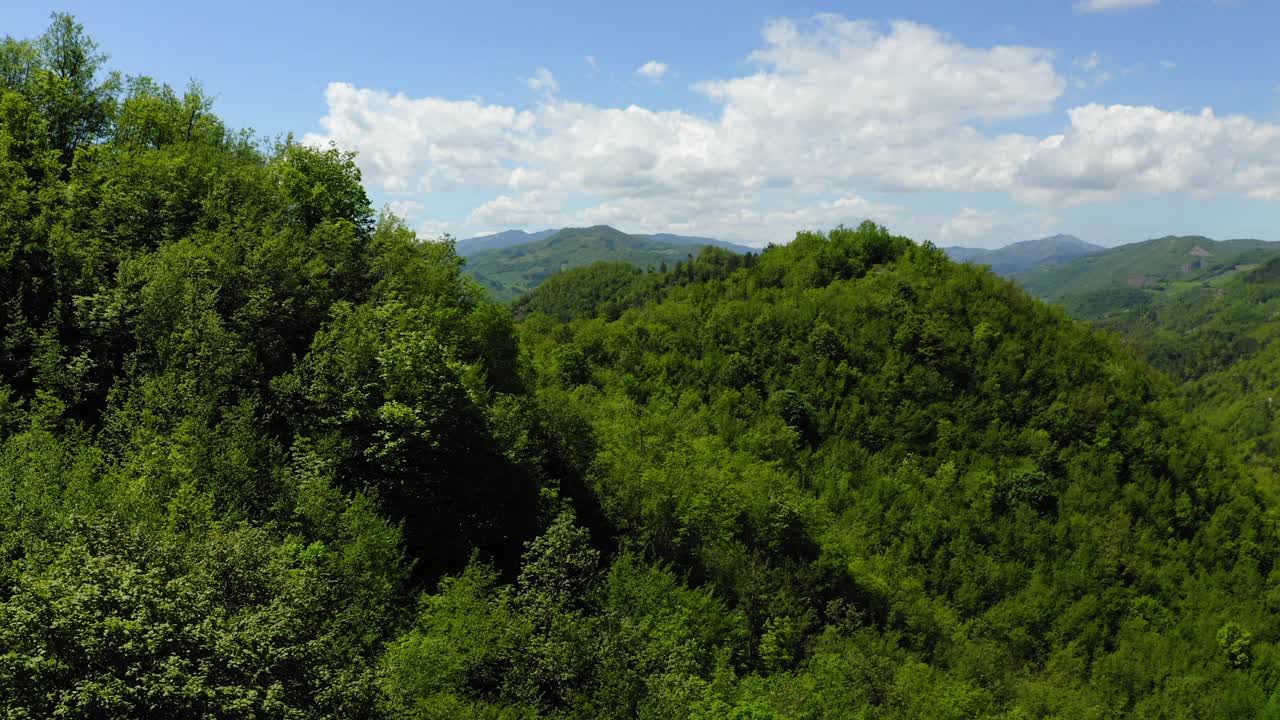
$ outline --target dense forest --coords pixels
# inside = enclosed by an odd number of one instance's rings
[[[6,718],[626,718],[663,719],[1280,717],[1276,511],[1233,448],[1189,410],[1173,378],[1118,340],[1030,297],[1014,284],[872,224],[802,235],[753,255],[709,249],[660,273],[607,263],[558,274],[513,307],[496,304],[464,270],[451,242],[419,239],[400,219],[372,207],[350,152],[260,139],[224,126],[198,84],[179,92],[145,77],[119,77],[75,19],[57,14],[44,36],[0,43],[0,706]]]
[[[1213,263],[1192,276],[1132,293],[1132,300],[1118,294],[1093,294],[1085,305],[1097,311],[1086,318],[1126,339],[1148,361],[1183,385],[1191,411],[1221,435],[1221,442],[1233,450],[1267,494],[1280,501],[1280,433],[1273,406],[1280,389],[1280,275],[1280,248],[1251,251],[1249,258],[1259,262],[1229,264]]]

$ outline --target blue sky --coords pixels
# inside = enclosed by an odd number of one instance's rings
[[[404,214],[424,234],[468,235],[500,229],[608,222],[626,230],[714,235],[758,244],[786,241],[795,230],[876,219],[899,231],[943,244],[990,246],[1061,231],[1109,245],[1172,233],[1280,240],[1280,68],[1273,35],[1280,22],[1280,5],[1252,0],[1091,0],[1098,12],[1074,0],[1028,2],[683,3],[325,3],[25,2],[0,6],[0,30],[17,38],[38,35],[54,9],[74,13],[125,74],[147,74],[177,86],[198,78],[217,99],[216,109],[231,125],[357,149],[372,197]]]

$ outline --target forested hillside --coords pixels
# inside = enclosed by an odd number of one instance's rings
[[[1188,415],[1171,381],[1124,347],[997,277],[870,224],[806,234],[754,256],[709,249],[654,273],[612,263],[561,273],[516,307],[520,321],[468,276],[451,243],[419,240],[396,216],[372,210],[353,156],[339,148],[267,143],[224,126],[197,84],[179,92],[143,77],[117,77],[75,19],[58,14],[44,37],[0,43],[0,710],[10,718],[954,718],[1263,717],[1280,715],[1276,515],[1228,451]]]
[[[1272,406],[1280,388],[1277,366],[1280,353],[1280,252],[1273,252],[1265,262],[1233,266],[1226,271],[1205,275],[1198,281],[1146,291],[1139,302],[1109,307],[1102,314],[1086,317],[1099,326],[1118,333],[1153,365],[1169,373],[1185,390],[1193,413],[1222,434],[1222,441],[1250,465],[1251,472],[1273,496],[1280,492],[1280,433]]]
[[[625,312],[617,319],[579,318],[563,329],[533,316],[521,330],[543,371],[541,393],[549,406],[573,408],[595,429],[597,492],[612,521],[726,591],[743,613],[759,654],[781,652],[790,673],[764,681],[759,698],[785,696],[812,716],[855,716],[865,699],[884,692],[922,717],[973,717],[1018,707],[1030,717],[1123,714],[1199,717],[1261,712],[1272,689],[1261,681],[1259,644],[1236,666],[1222,649],[1243,632],[1264,636],[1271,611],[1258,604],[1276,550],[1269,521],[1249,485],[1171,398],[1173,386],[1105,337],[1090,332],[985,271],[951,264],[938,252],[868,227],[799,237],[713,279],[671,287],[662,299]],[[835,608],[855,612],[855,632],[843,635]],[[864,663],[886,662],[886,675],[871,681]],[[879,655],[894,637],[895,661]]]
[[[1280,246],[1255,240],[1215,241],[1198,236],[1170,237],[1120,247],[1052,270],[1041,270],[1014,277],[1032,291],[1051,294],[1071,315],[1122,336],[1147,362],[1168,373],[1183,389],[1191,413],[1220,435],[1216,441],[1248,465],[1249,473],[1269,495],[1280,500],[1280,429],[1274,421],[1273,400],[1279,394],[1280,318]]]

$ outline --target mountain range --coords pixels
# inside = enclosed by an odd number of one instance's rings
[[[1082,319],[1100,317],[1135,304],[1144,304],[1160,296],[1174,295],[1191,288],[1224,281],[1229,277],[1280,253],[1280,244],[1252,239],[1215,240],[1201,236],[1168,236],[1137,243],[1123,245],[1052,266],[1042,265],[1009,276],[1033,296],[1063,304],[1073,316]]]
[[[1028,271],[1036,268],[1056,265],[1081,257],[1103,252],[1105,248],[1084,241],[1072,235],[1061,234],[1040,239],[1019,242],[997,249],[984,249],[955,246],[942,248],[952,260],[990,266],[993,271],[1002,276]]]
[[[498,250],[539,241],[556,234],[566,228],[559,228],[529,232],[519,229],[512,229],[490,234],[459,240],[456,244],[456,253],[463,257],[470,257],[485,251]],[[632,236],[679,246],[714,246],[740,253],[756,250],[751,247],[727,241],[707,237],[678,235],[669,233],[637,234]]]
[[[1074,317],[1087,320],[1101,319],[1135,305],[1140,305],[1208,283],[1219,283],[1280,253],[1280,244],[1252,239],[1216,240],[1202,236],[1170,236],[1108,248],[1081,240],[1074,235],[1060,234],[992,249],[955,246],[941,248],[954,261],[987,266],[994,272],[1017,283],[1033,296],[1064,305]],[[458,241],[457,252],[467,260],[465,272],[485,286],[496,300],[507,302],[534,289],[555,272],[600,262],[622,262],[644,269],[669,267],[698,254],[703,247],[717,247],[741,254],[759,250],[714,238],[669,234],[628,234],[606,225],[585,228],[548,229],[534,232],[511,230]]]
[[[604,261],[628,263],[643,268],[662,269],[690,259],[706,247],[717,247],[741,254],[752,251],[749,247],[715,239],[666,234],[648,235],[628,234],[606,225],[583,228],[568,228],[531,233],[515,230],[464,240],[457,244],[458,253],[467,259],[465,272],[486,287],[494,298],[500,301],[509,301],[531,290],[557,271]]]
[[[555,234],[558,229],[548,229],[530,233],[519,229],[511,229],[492,234],[474,237],[458,241],[456,245],[456,253],[462,257],[469,257],[482,252],[493,250],[497,250],[538,241]]]

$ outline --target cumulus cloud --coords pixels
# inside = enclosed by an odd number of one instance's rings
[[[987,211],[965,208],[943,222],[939,231],[939,237],[944,245],[972,245],[984,247],[997,247],[1010,242],[1033,239],[1049,234],[1059,222],[1058,218],[1051,214],[1033,211]]]
[[[423,204],[414,200],[401,199],[387,203],[387,208],[393,213],[403,219],[411,221],[421,214],[425,208]]]
[[[1159,0],[1078,0],[1075,5],[1077,12],[1088,13],[1111,12],[1151,6],[1158,4]]]
[[[668,64],[654,60],[650,60],[642,65],[636,70],[636,74],[651,81],[656,82],[660,81],[665,75],[668,69]]]
[[[761,48],[749,56],[755,70],[738,76],[703,81],[693,86],[719,109],[710,116],[641,107],[605,107],[556,97],[552,74],[530,78],[545,96],[529,109],[464,100],[417,98],[337,82],[327,88],[323,132],[306,136],[308,143],[334,142],[359,152],[358,161],[372,186],[397,197],[459,188],[489,193],[465,221],[469,231],[606,222],[633,229],[718,235],[761,243],[788,239],[797,228],[872,220],[911,224],[912,217],[901,205],[867,200],[868,195],[923,191],[1004,193],[1020,201],[1054,206],[1099,200],[1131,192],[1235,192],[1266,199],[1280,196],[1280,127],[1244,117],[1184,114],[1147,107],[1090,105],[1069,110],[1063,132],[1045,137],[992,130],[1003,122],[1052,114],[1067,85],[1048,50],[1020,46],[970,47],[928,26],[905,22],[883,25],[824,15],[803,21],[779,20],[765,26]],[[953,218],[947,233],[956,239],[976,218]],[[923,234],[942,232],[937,224]]]
[[[540,67],[526,81],[527,86],[532,90],[536,92],[555,93],[558,89],[558,84],[554,76],[548,69]]]
[[[483,104],[474,100],[451,100],[436,98],[410,98],[401,94],[392,95],[384,91],[358,88],[348,83],[331,83],[325,90],[329,113],[323,118],[324,135],[306,134],[304,142],[321,146],[331,139],[359,152],[358,162],[367,180],[388,193],[421,193],[450,190],[463,186],[490,186],[494,178],[509,173],[507,159],[520,154],[536,120],[533,113],[505,106]]]
[[[1098,68],[1103,63],[1100,55],[1096,50],[1087,55],[1076,58],[1073,63],[1075,66],[1087,71],[1092,71]]]
[[[1069,204],[1105,199],[1124,192],[1168,193],[1185,192],[1200,195],[1230,192],[1267,200],[1280,199],[1280,126],[1241,116],[1218,117],[1209,107],[1198,114],[1165,111],[1154,107],[1092,104],[1070,110],[1070,127],[1063,133],[1044,138],[1021,166],[1014,191],[1030,200]]]

